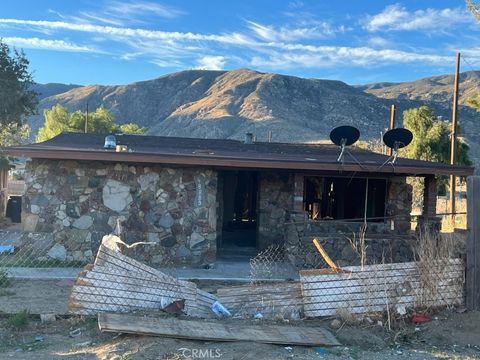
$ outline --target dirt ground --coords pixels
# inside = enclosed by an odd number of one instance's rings
[[[98,329],[96,317],[58,316],[56,322],[41,324],[38,314],[45,313],[66,314],[68,298],[73,281],[63,280],[33,281],[15,280],[9,287],[0,289],[0,326],[0,359],[33,359],[37,360],[64,359],[94,359],[107,360],[166,359],[170,360],[197,359],[245,360],[250,359],[370,359],[480,359],[480,312],[462,313],[453,310],[431,315],[431,321],[421,325],[412,325],[408,318],[394,321],[393,330],[388,330],[386,319],[368,317],[361,322],[349,323],[350,319],[340,319],[340,328],[331,328],[332,319],[314,320],[285,324],[293,326],[320,326],[329,329],[343,345],[331,348],[321,347],[284,346],[242,342],[223,343],[217,342],[191,341],[156,337],[101,333]],[[28,308],[31,314],[25,327],[12,328],[12,315]],[[199,286],[205,290],[213,292],[219,287],[229,284],[222,282],[199,282]],[[229,320],[223,321],[256,322],[253,320]]]
[[[5,288],[0,288],[0,312],[11,314],[16,313],[24,309],[29,309],[31,314],[53,313],[54,314],[67,314],[68,310],[68,299],[73,284],[73,280],[16,280],[12,281],[11,285]]]
[[[407,322],[396,325],[398,330],[388,331],[385,325],[381,326],[376,323],[369,325],[364,322],[353,325],[343,324],[339,330],[331,329],[343,345],[338,347],[311,347],[270,345],[246,342],[221,343],[217,342],[190,341],[156,337],[101,333],[98,329],[95,317],[65,317],[51,323],[42,324],[37,316],[31,316],[25,328],[11,329],[9,316],[3,316],[0,320],[0,359],[33,359],[37,360],[62,359],[98,359],[102,360],[165,359],[177,360],[186,359],[237,359],[395,359],[480,359],[480,312],[462,313],[451,311],[444,311],[433,316],[431,321],[422,325],[414,325]],[[328,328],[331,320],[307,320],[300,324],[288,324],[292,326],[323,326]],[[244,322],[246,320],[227,320]]]

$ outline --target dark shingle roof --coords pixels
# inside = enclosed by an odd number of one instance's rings
[[[439,163],[408,159],[398,158],[395,165],[382,166],[389,157],[353,147],[349,149],[353,157],[346,153],[343,165],[337,162],[340,149],[336,145],[326,144],[273,143],[257,142],[249,145],[237,140],[186,138],[131,135],[116,135],[117,143],[128,146],[129,152],[119,152],[103,149],[105,134],[63,133],[52,139],[41,143],[12,147],[4,149],[6,153],[15,156],[25,156],[36,158],[113,161],[151,163],[178,165],[195,165],[219,167],[322,171],[353,171],[371,173],[392,173],[418,175],[443,174],[451,174],[464,176],[473,174],[473,167],[455,166]]]

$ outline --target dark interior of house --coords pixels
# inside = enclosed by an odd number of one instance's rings
[[[258,183],[258,177],[256,172],[248,171],[224,171],[223,176],[223,226],[221,250],[225,251],[232,248],[243,248],[243,251],[255,250],[257,233],[257,205]]]
[[[378,222],[382,222],[385,215],[386,193],[387,186],[385,179],[379,179],[328,177],[305,177],[304,204],[310,218],[314,220],[344,220],[363,219],[365,215],[365,209],[368,221]]]

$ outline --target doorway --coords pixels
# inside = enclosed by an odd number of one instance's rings
[[[250,257],[256,253],[257,237],[257,207],[258,185],[258,176],[257,172],[249,171],[225,171],[223,174],[223,203],[222,226],[222,237],[219,255],[223,258],[229,258]]]

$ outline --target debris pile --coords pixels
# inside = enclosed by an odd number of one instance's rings
[[[123,254],[122,248],[135,246],[142,243],[127,245],[114,235],[104,236],[93,265],[88,266],[79,275],[72,290],[69,306],[71,312],[77,314],[92,315],[104,312],[121,313],[143,310],[156,310],[202,318],[226,317],[283,320],[298,320],[304,317],[332,316],[344,311],[354,314],[382,312],[394,307],[400,315],[406,314],[406,310],[420,305],[437,306],[460,305],[463,301],[463,262],[459,259],[445,259],[432,262],[431,269],[435,275],[428,287],[422,285],[418,263],[413,262],[358,266],[339,268],[328,255],[318,241],[314,239],[314,245],[330,269],[300,270],[300,281],[261,283],[254,282],[248,285],[223,287],[214,295],[198,288],[195,283],[181,280],[146,265]]]
[[[164,310],[168,312],[175,312],[184,311],[187,315],[195,317],[211,317],[215,315],[210,308],[217,300],[215,296],[198,288],[195,283],[175,278],[122,254],[121,246],[129,246],[121,241],[117,236],[108,235],[103,238],[93,266],[88,266],[79,275],[73,287],[69,303],[70,312],[75,314],[92,315],[102,312],[129,312],[141,310]]]

